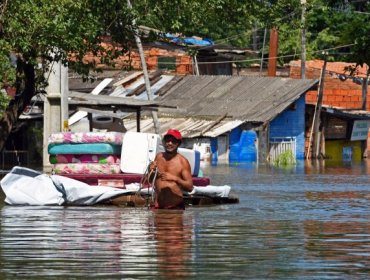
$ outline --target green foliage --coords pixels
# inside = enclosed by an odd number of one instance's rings
[[[347,21],[347,24],[342,25],[342,30],[340,38],[341,42],[354,45],[350,47],[350,51],[343,58],[348,61],[356,62],[357,66],[362,66],[366,63],[369,67],[370,65],[370,2],[366,0],[366,3],[361,3],[363,4],[362,9],[359,13],[355,13],[352,9],[346,14],[343,16],[345,21]],[[370,69],[368,66],[367,74],[370,75]]]
[[[8,57],[10,52],[16,53],[18,58],[36,66],[42,63],[37,80],[39,87],[45,87],[43,72],[47,72],[52,61],[68,62],[69,67],[86,76],[96,66],[94,62],[87,62],[82,59],[89,52],[100,55],[103,63],[112,64],[114,57],[135,48],[133,19],[139,25],[144,25],[161,31],[188,36],[199,36],[212,39],[217,43],[252,48],[252,34],[257,34],[257,41],[258,50],[262,50],[263,30],[276,26],[279,30],[279,54],[281,64],[300,57],[300,37],[302,5],[299,0],[246,1],[234,0],[142,0],[132,1],[133,9],[127,8],[127,0],[61,0],[57,1],[47,0],[12,0],[0,5],[0,82],[15,83],[15,68],[10,65]],[[344,54],[332,53],[330,59],[354,61],[360,64],[369,63],[370,28],[369,19],[369,1],[353,2],[314,0],[307,0],[306,23],[307,60],[320,57],[321,50],[332,48],[341,44],[355,44]],[[111,35],[114,44],[119,45],[120,49],[103,50],[100,44],[105,35]],[[155,40],[157,36],[150,36],[145,40]]]
[[[273,165],[278,166],[287,166],[294,165],[296,164],[296,160],[292,151],[290,150],[288,150],[281,154],[274,160]]]
[[[10,47],[5,40],[0,39],[0,89],[10,85],[14,84],[16,75],[16,71],[14,65],[13,67],[11,61],[10,56]]]
[[[218,0],[168,0],[162,1],[148,0],[134,1],[134,8],[141,13],[138,13],[138,24],[145,25],[165,32],[169,32],[175,34],[181,34],[185,36],[198,36],[212,39],[220,43],[225,43],[233,45],[240,45],[244,43],[249,39],[244,32],[250,32],[254,26],[255,20],[253,14],[260,5],[259,1]],[[145,13],[145,17],[139,16]]]
[[[7,107],[10,100],[10,98],[6,95],[0,92],[0,114],[3,113],[6,108]]]

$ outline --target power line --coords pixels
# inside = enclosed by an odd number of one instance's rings
[[[258,58],[252,58],[254,59],[238,60],[221,61],[207,62],[198,62],[198,64],[213,64],[232,63],[237,63],[248,62],[259,61],[262,59]],[[346,44],[348,45],[335,46],[337,47],[323,49],[310,52],[311,54],[316,53],[320,53],[333,50],[339,49],[356,45],[357,44]],[[291,54],[274,57],[264,58],[264,60],[277,59],[297,56],[296,52],[295,54]],[[161,64],[166,65],[174,65],[177,63],[175,62],[161,62]],[[182,65],[192,65],[192,63],[182,63]]]

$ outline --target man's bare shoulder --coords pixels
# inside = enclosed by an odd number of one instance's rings
[[[164,157],[164,153],[163,152],[159,152],[158,154],[157,152],[155,159],[163,158]]]
[[[179,153],[177,155],[181,161],[188,161],[186,157]]]

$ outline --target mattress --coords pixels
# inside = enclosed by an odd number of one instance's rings
[[[50,135],[48,139],[48,143],[51,144],[74,143],[107,143],[117,145],[122,145],[123,137],[123,133],[117,132],[58,132]]]
[[[57,154],[55,155],[51,155],[49,156],[49,160],[51,164],[62,163],[94,163],[107,164],[111,164],[120,163],[120,157],[117,155],[101,154]]]
[[[60,175],[67,174],[77,174],[81,175],[92,174],[96,175],[97,174],[118,174],[121,172],[120,169],[120,165],[118,164],[110,164],[88,163],[72,163],[66,164],[60,163],[62,164],[54,164],[53,167],[53,172]]]
[[[48,144],[48,152],[50,155],[71,154],[109,154],[120,155],[121,149],[121,145],[118,145],[106,143],[79,143],[75,144]]]

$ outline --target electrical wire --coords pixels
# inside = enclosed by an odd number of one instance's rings
[[[231,63],[236,63],[247,62],[260,61],[260,58],[252,58],[254,59],[236,60],[221,61],[209,62],[198,62],[198,64],[212,64]],[[317,53],[321,53],[327,51],[334,50],[338,49],[352,46],[356,45],[354,42],[353,44],[349,44],[337,46],[335,47],[318,50],[309,52],[311,54]],[[290,57],[294,57],[297,55],[295,54],[290,54],[286,55],[278,56],[274,57],[264,58],[264,60],[277,59]],[[182,63],[182,65],[192,65],[192,63]],[[167,63],[163,62],[163,63],[160,64],[176,64],[174,63],[169,62]]]

